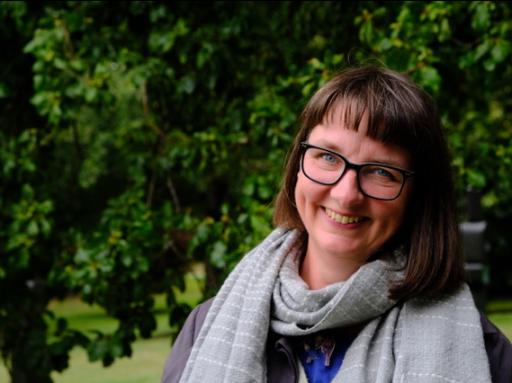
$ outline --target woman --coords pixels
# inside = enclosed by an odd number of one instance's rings
[[[174,346],[164,371],[163,382],[489,382],[511,382],[511,344],[476,310],[469,288],[464,284],[449,155],[434,104],[430,97],[404,76],[387,69],[370,66],[346,70],[326,84],[312,98],[301,115],[301,125],[287,162],[284,183],[277,197],[275,209],[276,229],[259,245],[246,255],[224,283],[216,297],[200,306],[189,317]]]

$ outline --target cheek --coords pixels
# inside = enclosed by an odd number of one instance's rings
[[[385,214],[389,215],[391,219],[391,227],[393,227],[394,232],[398,231],[406,221],[407,213],[409,205],[409,193],[405,193],[401,195],[399,200],[395,201],[395,203]]]
[[[299,214],[302,219],[304,218],[305,200],[305,192],[303,182],[299,174],[297,181],[294,192],[294,197],[297,209]]]
[[[404,222],[405,213],[405,209],[402,207],[400,207],[395,213],[395,219],[394,226],[395,232],[399,230],[403,224]]]
[[[319,199],[318,190],[316,190],[315,185],[301,174],[299,174],[296,185],[295,190],[295,200],[298,212],[303,222],[307,213],[312,207],[314,202]]]

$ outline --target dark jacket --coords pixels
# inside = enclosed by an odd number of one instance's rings
[[[193,345],[212,302],[211,298],[194,309],[185,323],[173,346],[171,353],[167,359],[161,383],[178,383],[184,369]],[[512,383],[512,346],[510,342],[485,316],[481,315],[481,321],[483,329],[485,345],[489,360],[493,383]],[[290,339],[271,333],[267,342],[267,367],[269,383],[298,383],[298,370],[297,361],[293,353]]]

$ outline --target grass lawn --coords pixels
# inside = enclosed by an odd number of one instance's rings
[[[488,317],[491,321],[493,323],[506,335],[509,340],[512,340],[512,312],[507,312],[509,313],[498,313],[488,314]]]
[[[131,358],[124,358],[116,360],[111,366],[104,368],[100,362],[90,363],[85,350],[81,349],[73,350],[70,360],[70,367],[62,373],[55,373],[51,375],[55,383],[149,383],[159,382],[163,371],[165,360],[171,350],[170,333],[167,314],[165,312],[165,296],[157,296],[155,300],[155,307],[157,311],[157,328],[151,339],[138,339],[133,346],[133,353]],[[69,299],[64,302],[56,302],[52,308],[56,314],[67,317],[70,327],[83,330],[87,329],[100,328],[105,332],[113,332],[116,327],[116,321],[108,318],[100,307],[86,305],[77,299]],[[186,280],[186,292],[182,294],[177,293],[179,300],[196,304],[200,298],[200,286],[197,278],[190,275]]]
[[[82,382],[97,383],[140,383],[159,382],[166,357],[171,350],[170,331],[167,321],[167,317],[163,312],[157,315],[157,329],[152,339],[139,339],[133,345],[133,353],[131,358],[124,358],[116,360],[112,365],[106,368],[102,366],[101,362],[89,362],[86,351],[80,348],[76,348],[72,351],[70,359],[70,367],[61,373],[55,372],[51,375],[55,383],[78,383]],[[106,316],[101,308],[87,305],[76,299],[69,299],[63,302],[55,303],[52,308],[55,312],[68,318],[70,327],[82,330],[95,328],[99,328],[104,332],[113,332],[117,325],[116,321]],[[157,297],[157,308],[163,306],[163,297]]]
[[[104,368],[100,362],[89,363],[86,351],[80,348],[75,348],[72,352],[70,358],[70,367],[61,373],[55,372],[51,376],[55,383],[149,383],[159,382],[163,371],[165,360],[171,350],[170,331],[167,314],[165,312],[165,296],[157,296],[155,300],[155,307],[157,311],[157,328],[151,339],[138,339],[133,345],[133,353],[131,358],[117,359],[111,366]],[[84,303],[76,298],[69,298],[64,301],[56,301],[51,303],[50,308],[56,315],[64,317],[68,320],[68,327],[75,329],[85,331],[92,329],[100,329],[103,333],[113,332],[117,326],[117,321],[107,316],[101,307]],[[178,300],[197,303],[200,298],[200,285],[197,279],[191,275],[186,280],[186,291],[183,295],[177,292]],[[0,383],[6,383],[10,381],[7,371],[0,361]]]
[[[70,367],[62,373],[53,373],[52,377],[55,383],[145,383],[159,382],[161,377],[165,360],[170,351],[170,330],[167,323],[167,316],[164,312],[165,305],[163,296],[157,296],[156,301],[156,307],[162,313],[157,316],[158,328],[153,338],[146,340],[137,340],[133,346],[133,354],[131,358],[125,358],[117,360],[108,368],[103,368],[100,362],[90,363],[84,350],[78,348],[73,350],[70,359]],[[99,328],[104,332],[113,331],[116,327],[116,321],[106,316],[101,307],[88,305],[75,298],[71,298],[61,302],[53,302],[51,308],[56,314],[67,318],[70,327],[82,330]],[[512,300],[504,300],[490,302],[487,307],[488,316],[493,323],[503,331],[508,338],[512,340]],[[197,302],[200,296],[198,281],[193,278],[187,278],[187,293],[180,298],[190,302]],[[8,382],[9,378],[5,369],[0,364],[0,382]]]
[[[509,340],[512,340],[512,300],[494,300],[489,303],[486,308],[487,314],[489,319],[506,335]]]
[[[133,346],[133,354],[131,358],[125,358],[117,360],[110,367],[105,368],[99,363],[89,363],[86,351],[79,349],[72,350],[70,367],[62,373],[53,373],[51,378],[57,383],[140,383],[152,383],[160,381],[161,375],[166,357],[170,350],[170,344],[169,337],[159,337],[146,340],[138,340]]]

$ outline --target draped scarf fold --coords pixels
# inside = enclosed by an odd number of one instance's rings
[[[300,336],[331,328],[340,328],[356,324],[364,324],[363,328],[348,349],[342,366],[333,382],[401,382],[491,382],[488,363],[479,316],[468,287],[464,285],[455,293],[437,301],[417,298],[399,304],[388,297],[389,285],[402,277],[404,257],[399,250],[364,265],[346,281],[333,284],[318,290],[311,290],[299,276],[300,232],[278,228],[242,259],[226,280],[213,301],[190,355],[180,383],[262,383],[267,381],[265,347],[269,330],[285,336]]]

